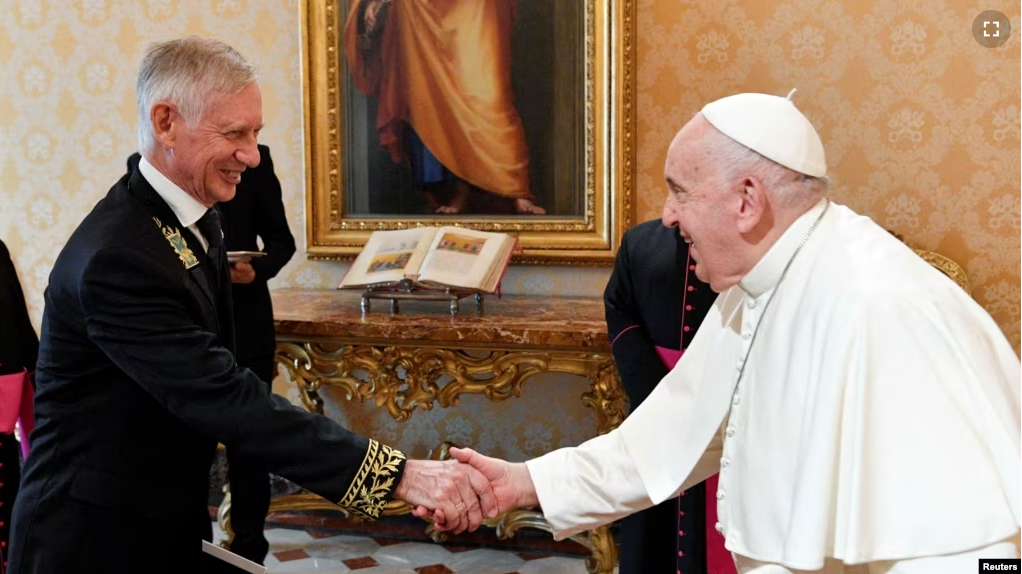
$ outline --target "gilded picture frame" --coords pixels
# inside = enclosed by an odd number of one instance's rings
[[[568,121],[578,128],[571,145],[548,145],[545,157],[529,157],[530,167],[554,165],[558,172],[577,174],[572,185],[548,185],[544,195],[534,192],[547,214],[491,213],[470,211],[454,214],[435,214],[430,206],[415,214],[393,209],[366,208],[365,196],[376,200],[375,192],[364,185],[366,166],[359,164],[370,146],[352,135],[355,123],[374,125],[355,114],[354,99],[360,96],[350,87],[344,35],[353,3],[364,0],[302,0],[302,51],[306,173],[306,252],[310,259],[347,260],[358,254],[373,231],[425,226],[457,225],[485,231],[505,232],[518,237],[520,251],[514,256],[517,263],[584,265],[611,265],[624,230],[634,224],[635,76],[634,0],[558,0],[535,9],[576,10],[579,25],[577,86],[557,87],[559,99],[572,98],[577,102]],[[525,2],[551,2],[547,0],[511,0],[520,14]]]

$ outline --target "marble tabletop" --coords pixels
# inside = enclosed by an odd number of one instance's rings
[[[284,289],[271,291],[278,337],[287,340],[315,337],[391,340],[399,342],[422,341],[444,344],[464,344],[468,346],[508,346],[610,352],[602,299],[594,297],[502,296],[485,296],[483,312],[477,313],[474,298],[462,299],[460,313],[452,316],[445,301],[400,301],[398,313],[392,315],[388,301],[373,300],[368,314],[360,311],[360,291]]]

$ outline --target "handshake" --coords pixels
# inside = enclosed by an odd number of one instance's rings
[[[484,520],[514,509],[538,506],[538,501],[534,486],[525,463],[512,463],[481,455],[472,450],[451,447],[450,451],[453,461],[407,460],[402,479],[395,490],[394,497],[414,506],[413,515],[422,518],[432,517],[437,530],[457,533],[476,530]]]

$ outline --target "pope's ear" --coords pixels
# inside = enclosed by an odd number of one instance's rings
[[[740,189],[741,203],[738,221],[740,232],[744,234],[752,231],[764,218],[768,217],[769,204],[766,190],[764,189],[761,181],[754,177],[750,176],[743,179]]]

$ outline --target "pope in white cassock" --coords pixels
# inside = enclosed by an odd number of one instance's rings
[[[964,291],[870,219],[828,200],[824,148],[812,125],[786,97],[742,93],[709,104],[677,134],[668,151],[665,174],[669,192],[662,219],[690,242],[697,275],[720,294],[685,355],[649,397],[618,429],[573,448],[568,448],[516,465],[466,450],[452,449],[453,456],[478,468],[492,481],[503,510],[539,505],[558,538],[596,527],[658,503],[719,471],[718,527],[741,573],[769,574],[794,572],[920,574],[976,572],[978,558],[1015,558],[1013,538],[1020,527],[1020,360],[991,317]]]

